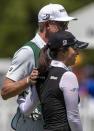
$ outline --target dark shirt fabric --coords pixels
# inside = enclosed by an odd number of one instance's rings
[[[37,90],[41,104],[42,111],[44,122],[44,129],[54,131],[71,131],[71,130],[68,123],[66,109],[64,98],[63,94],[59,87],[59,83],[62,76],[67,70],[63,69],[65,68],[57,67],[51,67],[48,72],[46,78],[44,82],[40,80],[39,81],[37,84]]]

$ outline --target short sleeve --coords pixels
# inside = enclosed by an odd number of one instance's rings
[[[6,75],[7,78],[8,76],[8,78],[13,80],[16,81],[20,80],[29,75],[32,71],[35,66],[34,57],[33,51],[31,47],[27,46],[20,48],[14,55],[13,59],[12,60],[11,65]]]

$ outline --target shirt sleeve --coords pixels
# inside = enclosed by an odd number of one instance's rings
[[[19,105],[19,107],[21,111],[24,115],[28,115],[32,113],[32,112],[37,106],[39,102],[39,98],[35,87],[35,86],[32,87],[32,91],[29,91],[29,93],[26,97],[26,98],[22,95],[19,96],[17,101]]]
[[[79,110],[78,105],[78,82],[76,77],[75,74],[69,71],[68,71],[64,73],[60,81],[60,85],[59,85],[62,92],[63,92],[66,108],[68,121],[71,129],[71,131],[82,131],[82,126],[80,118]]]
[[[34,55],[32,49],[30,47],[26,46],[21,48],[14,54],[14,56],[12,60],[11,65],[6,75],[6,77],[7,77],[15,81],[18,81],[29,75],[32,71],[35,65],[34,59]]]

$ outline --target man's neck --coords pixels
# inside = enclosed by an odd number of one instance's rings
[[[45,37],[45,33],[41,33],[39,32],[40,37],[45,41],[46,44],[48,42],[48,38]]]

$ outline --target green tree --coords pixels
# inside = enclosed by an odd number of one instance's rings
[[[0,9],[0,44],[0,57],[12,57],[15,51],[19,48],[25,43],[31,39],[34,35],[37,29],[37,15],[40,8],[49,3],[57,3],[61,4],[67,9],[68,13],[69,13],[89,3],[94,0],[78,0],[80,1],[74,0],[49,0],[43,1],[45,0],[32,0],[34,1],[28,0],[29,1],[23,0],[15,0],[17,1],[12,0],[4,1],[6,0],[1,0]]]

